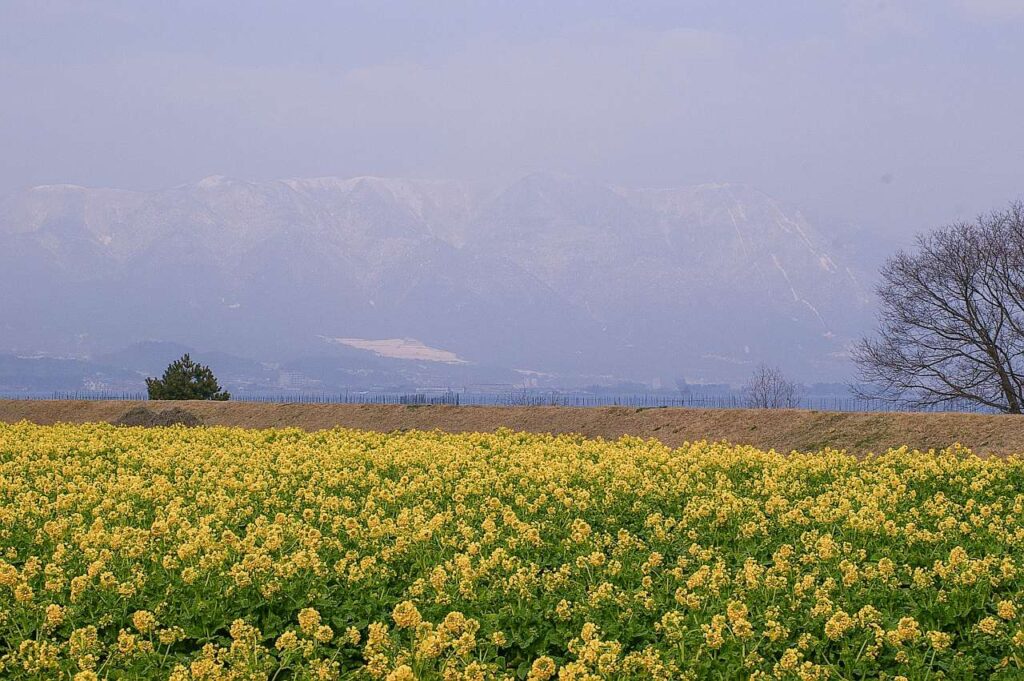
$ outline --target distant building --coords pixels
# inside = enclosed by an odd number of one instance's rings
[[[315,388],[320,384],[320,381],[311,378],[297,371],[278,371],[277,387],[282,389],[295,390]]]

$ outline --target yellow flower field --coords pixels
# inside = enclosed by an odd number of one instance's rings
[[[614,442],[501,431],[491,434],[328,432],[211,428],[124,429],[106,426],[0,425],[0,677],[7,679],[566,679],[1024,679],[1024,459],[982,460],[961,449],[925,453],[898,450],[860,460],[834,451],[785,455],[725,444],[697,443],[677,449],[626,437]]]

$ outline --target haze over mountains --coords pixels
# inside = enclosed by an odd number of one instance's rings
[[[850,376],[846,347],[871,324],[872,263],[796,210],[749,186],[721,184],[665,189],[626,189],[537,173],[497,189],[456,182],[363,177],[248,182],[219,177],[161,191],[142,192],[60,185],[35,187],[5,199],[0,208],[0,352],[102,358],[125,367],[112,353],[139,341],[161,341],[286,366],[311,378],[337,368],[333,386],[355,376],[432,385],[514,380],[544,375],[549,384],[578,385],[625,380],[741,381],[759,361],[777,364],[801,380],[841,380]]]

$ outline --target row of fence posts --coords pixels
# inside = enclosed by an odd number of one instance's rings
[[[450,391],[350,391],[334,393],[232,393],[232,401],[266,403],[421,405],[478,406],[525,406],[657,408],[674,407],[720,409],[743,408],[749,406],[743,396],[735,394],[719,395],[611,394],[575,392],[510,391],[500,392]],[[958,401],[924,408],[883,400],[864,399],[850,396],[823,396],[803,398],[796,408],[826,411],[894,412],[915,411],[956,412],[988,412],[993,411],[966,401]],[[13,393],[0,396],[6,399],[105,400],[140,401],[148,399],[146,393],[125,391],[56,391],[51,393]]]

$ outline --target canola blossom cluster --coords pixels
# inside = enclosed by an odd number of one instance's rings
[[[486,434],[272,430],[0,425],[0,677],[7,679],[363,679],[380,681],[516,679],[578,681],[604,679],[905,679],[1024,679],[1024,459],[982,459],[958,447],[926,453],[901,449],[859,459],[836,451],[784,454],[703,441],[672,449],[650,439],[601,440],[500,431]]]

